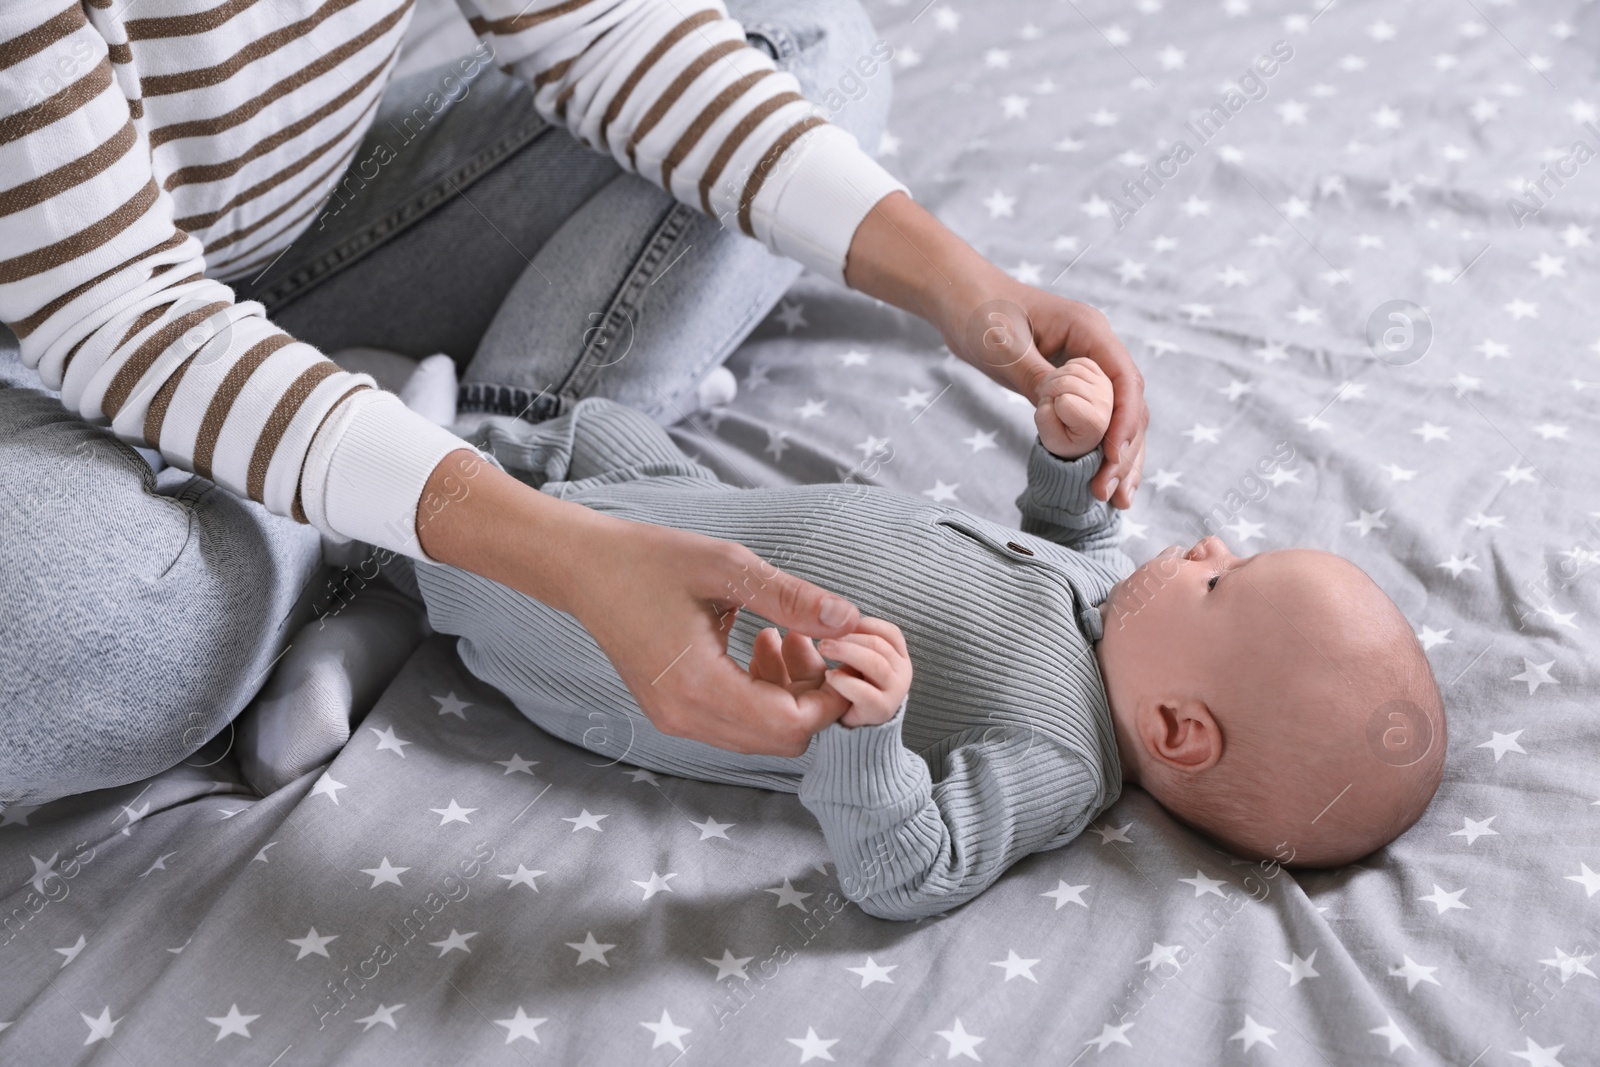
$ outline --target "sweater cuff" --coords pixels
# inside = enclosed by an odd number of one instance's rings
[[[358,540],[425,562],[436,562],[424,552],[415,533],[418,502],[429,476],[448,453],[473,446],[409,408],[393,393],[371,390],[354,394],[334,411],[314,439],[302,472],[301,504],[309,522],[335,541]]]
[[[904,747],[901,736],[907,700],[903,700],[893,717],[881,724],[847,727],[835,721],[817,734],[811,750],[812,760],[802,779],[800,794],[806,805],[845,806],[855,808],[887,808],[912,796],[919,805],[922,799],[915,796],[927,770],[921,758]]]
[[[769,219],[766,243],[772,251],[790,257],[816,273],[846,287],[843,270],[855,232],[874,204],[893,191],[910,191],[861,148],[852,134],[828,122],[807,132],[791,146],[778,170],[768,179],[752,206],[752,229],[761,234],[758,220],[763,214]]]
[[[1104,523],[1107,505],[1093,497],[1089,483],[1102,465],[1103,453],[1099,447],[1077,459],[1064,459],[1051,453],[1036,435],[1027,462],[1027,487],[1017,500],[1017,507],[1025,514],[1037,514],[1062,527],[1071,530],[1089,529]]]

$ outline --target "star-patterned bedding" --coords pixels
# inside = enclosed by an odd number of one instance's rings
[[[1589,4],[1207,2],[872,0],[872,15],[895,52],[894,112],[882,157],[927,207],[1019,279],[1101,306],[1145,370],[1152,417],[1145,481],[1126,527],[1135,558],[1216,531],[1239,552],[1306,544],[1347,554],[1391,592],[1429,652],[1450,710],[1446,777],[1431,810],[1395,845],[1342,870],[1302,874],[1232,859],[1178,826],[1135,787],[1075,844],[1026,859],[968,907],[906,925],[872,919],[843,900],[819,830],[792,796],[663,777],[602,759],[543,734],[460,666],[446,637],[425,640],[333,762],[264,797],[245,786],[234,755],[122,788],[0,814],[0,1061],[19,1064],[316,1063],[1287,1063],[1592,1064],[1600,1054],[1600,826],[1594,722],[1597,584],[1593,390],[1600,389],[1600,327],[1582,298],[1596,271],[1597,19]],[[685,447],[736,485],[864,476],[998,519],[1014,519],[1031,410],[950,355],[921,321],[806,277],[731,361],[740,395],[673,431]],[[409,64],[461,44],[460,30],[425,4]]]

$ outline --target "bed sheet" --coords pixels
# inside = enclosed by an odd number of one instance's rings
[[[1145,370],[1152,418],[1145,482],[1126,528],[1136,559],[1212,525],[1240,552],[1306,544],[1347,554],[1391,592],[1427,647],[1450,709],[1447,774],[1432,809],[1394,845],[1343,870],[1295,874],[1235,861],[1177,825],[1135,787],[1075,844],[1024,860],[974,903],[940,918],[899,925],[844,904],[820,832],[794,797],[676,779],[613,764],[544,735],[462,669],[445,637],[424,643],[333,763],[264,798],[249,792],[228,757],[123,788],[0,814],[0,1059],[17,1063],[865,1063],[976,1062],[1589,1064],[1599,1056],[1600,785],[1596,785],[1596,417],[1600,328],[1588,312],[1596,263],[1597,13],[1589,4],[1169,3],[874,3],[871,13],[895,53],[891,132],[876,149],[922,203],[1019,279],[1101,306]],[[738,398],[673,430],[680,442],[736,485],[863,478],[860,460],[877,457],[871,480],[1010,521],[1032,411],[952,356],[920,320],[807,276],[733,358]],[[1261,479],[1258,461],[1294,450]]]

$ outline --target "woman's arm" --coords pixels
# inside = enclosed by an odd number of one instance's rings
[[[727,638],[738,609],[744,607],[781,626],[814,637],[841,636],[855,629],[860,615],[850,602],[774,568],[744,546],[674,529],[624,520],[537,491],[464,449],[449,454],[429,479],[418,506],[417,537],[430,557],[495,580],[575,616],[605,652],[653,725],[661,731],[740,752],[793,756],[804,753],[812,735],[840,717],[849,707],[842,699],[798,699],[785,688],[753,677],[726,654]]]
[[[1068,357],[1091,358],[1113,382],[1114,410],[1104,443],[1105,462],[1090,487],[1097,498],[1122,508],[1130,506],[1141,477],[1148,412],[1143,398],[1143,378],[1102,313],[1093,308],[1018,282],[988,261],[903,192],[896,191],[879,199],[854,233],[844,270],[848,286],[921,316],[939,329],[952,352],[1037,405],[1045,378]]]

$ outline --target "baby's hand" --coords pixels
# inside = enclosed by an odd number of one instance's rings
[[[880,724],[892,718],[905,698],[911,682],[912,668],[903,635],[896,625],[885,620],[862,616],[856,632],[837,638],[820,640],[819,649],[823,655],[845,665],[827,672],[825,685],[850,702],[850,708],[838,721],[848,727]]]
[[[1113,409],[1113,390],[1110,380],[1097,364],[1087,358],[1073,358],[1047,376],[1041,388],[1041,398],[1035,412],[1035,421],[1041,442],[1048,451],[1062,459],[1077,459],[1087,454],[1100,444],[1108,427]]]

